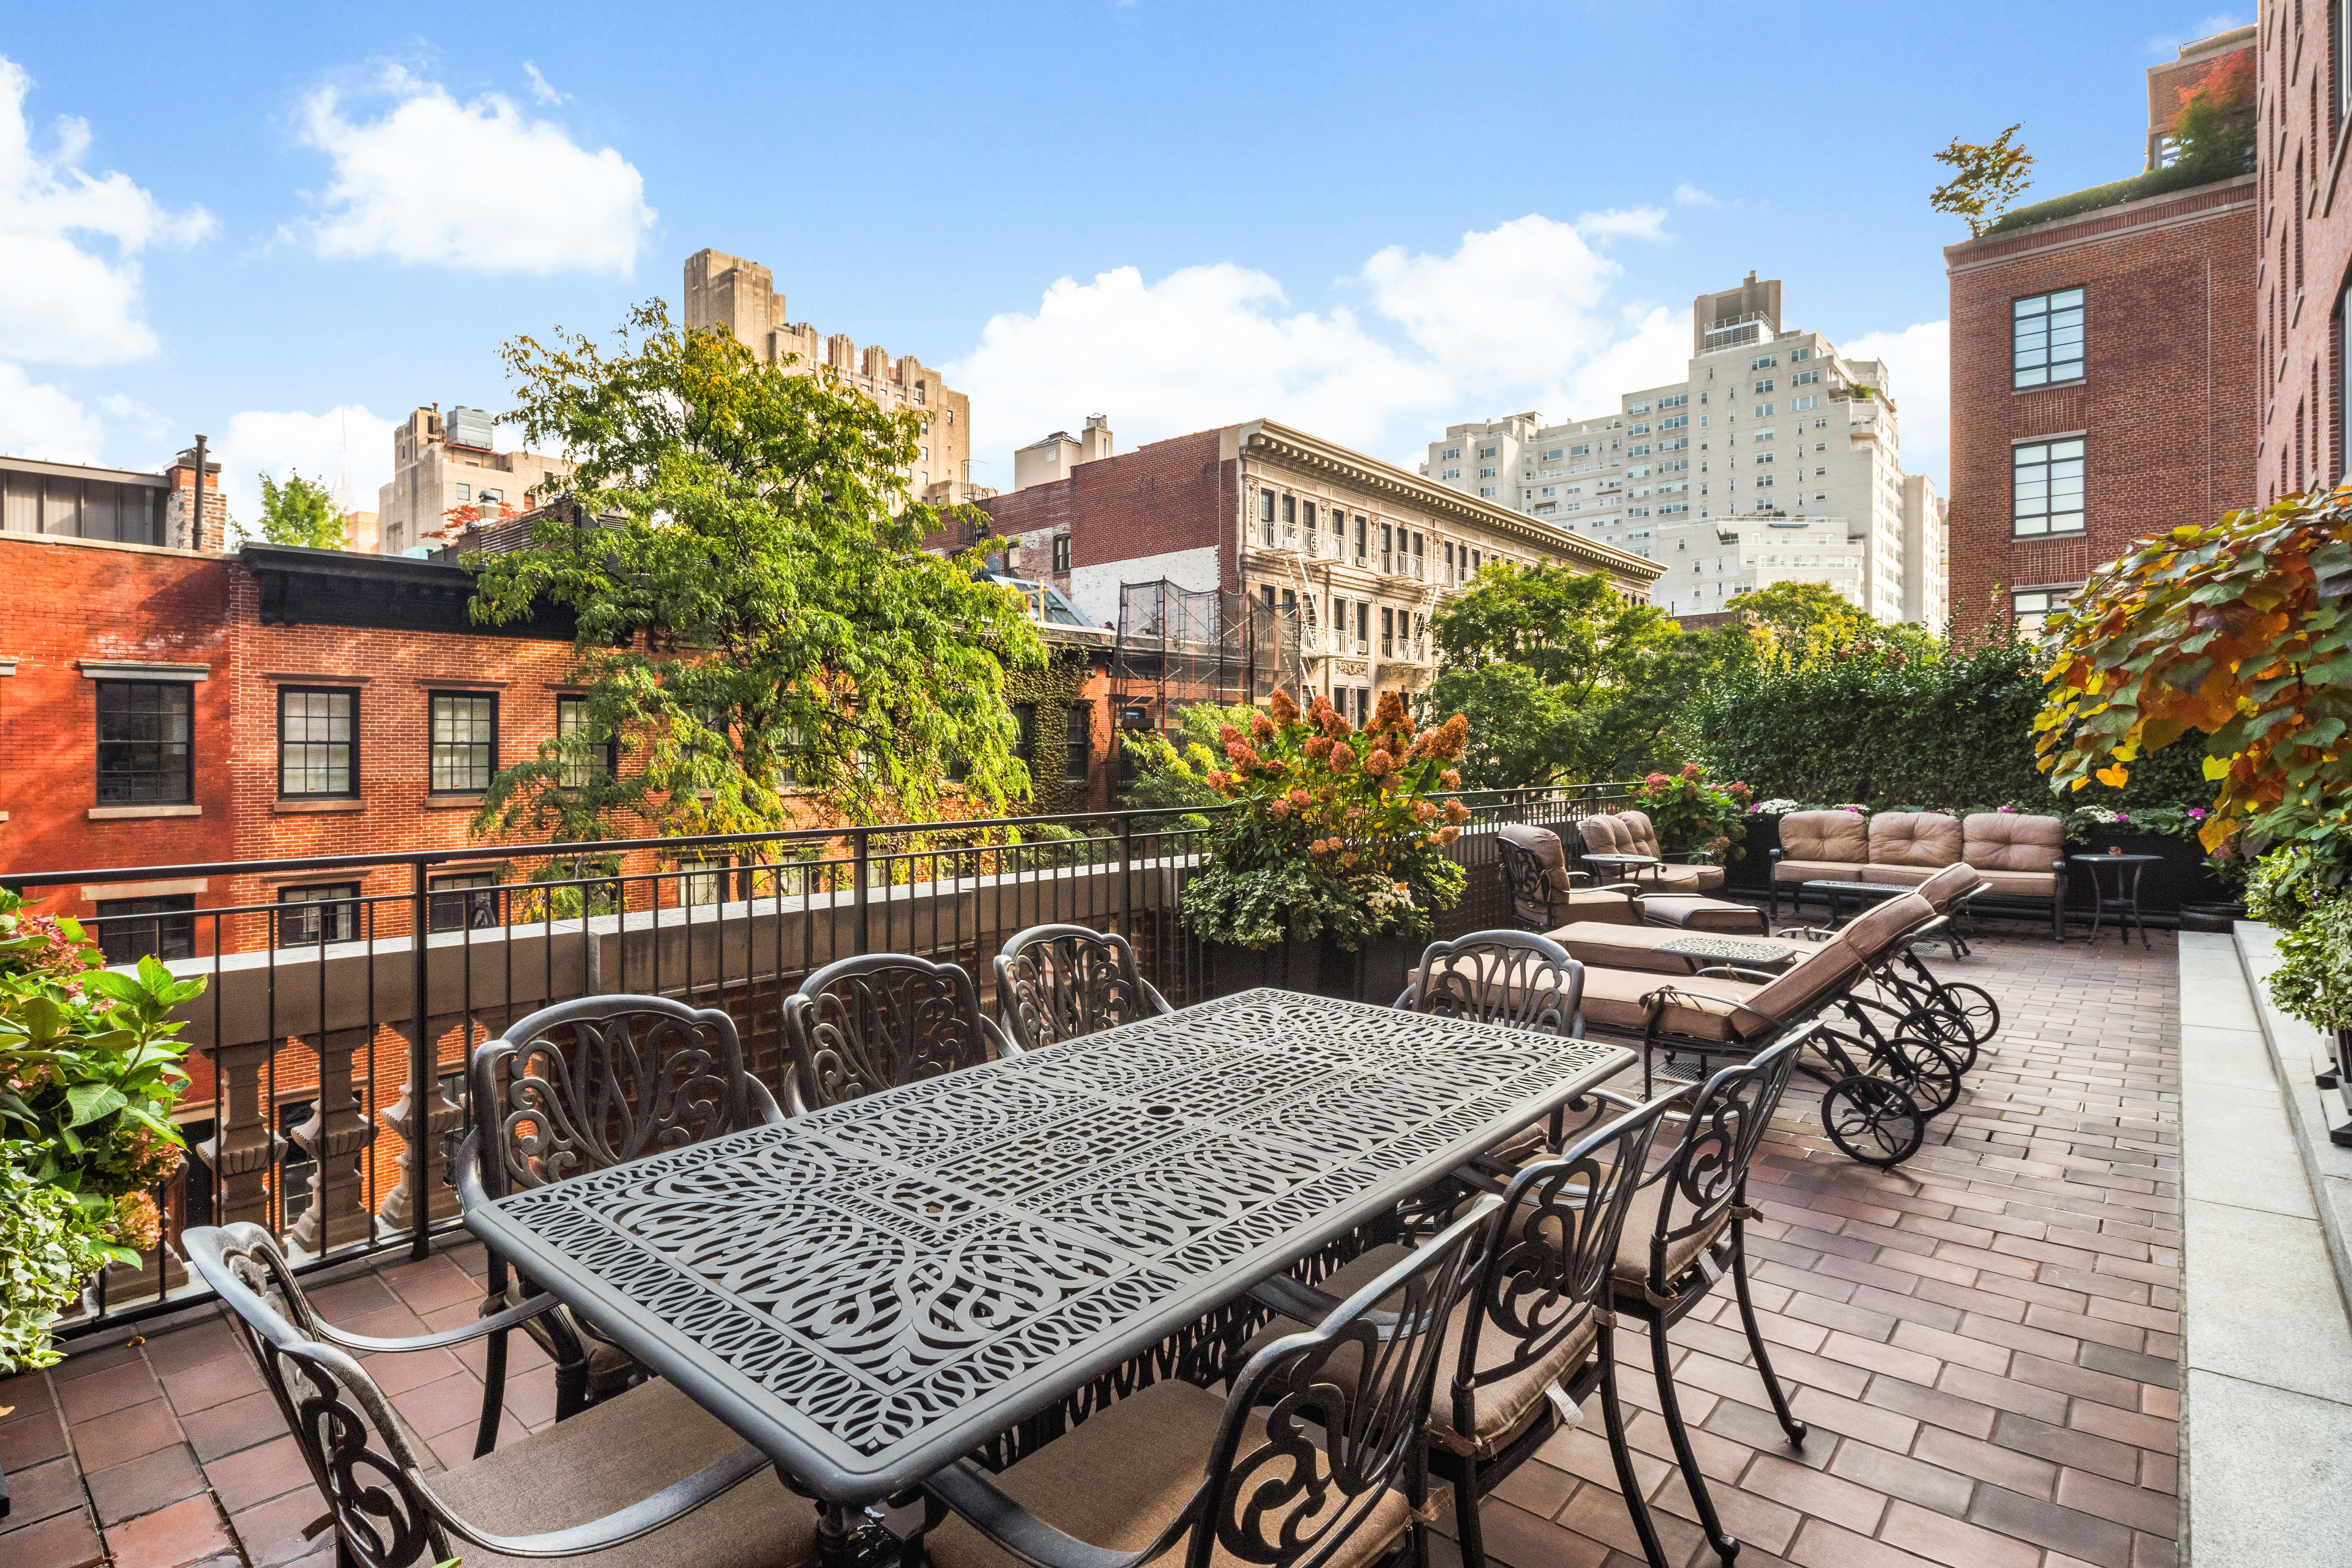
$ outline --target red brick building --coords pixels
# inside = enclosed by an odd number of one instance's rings
[[[2135,539],[2246,505],[2255,498],[2258,227],[2255,176],[2246,174],[2072,211],[2084,199],[2130,195],[2129,184],[2051,203],[2059,215],[2040,221],[2026,208],[1992,233],[1946,247],[1951,321],[1950,592],[1954,628],[1981,626],[1990,614],[2012,614],[2027,628]],[[2160,116],[2170,77],[2187,74],[2181,61],[2151,72],[2151,153],[2164,153]],[[2202,72],[2243,46],[2225,37],[2184,49],[2184,62]]]
[[[2265,502],[2282,494],[2338,483],[2347,467],[2347,417],[2352,417],[2352,401],[2346,396],[2347,297],[2352,295],[2352,187],[2346,184],[2346,123],[2352,90],[2346,53],[2352,48],[2352,0],[2264,7],[2257,39],[2258,189],[2261,210],[2259,489],[2255,499]]]

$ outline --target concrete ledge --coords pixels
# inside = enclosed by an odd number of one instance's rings
[[[2294,1133],[2294,1147],[2303,1166],[2347,1311],[2352,1311],[2352,1150],[2333,1145],[2328,1137],[2329,1127],[2342,1125],[2343,1101],[2352,1101],[2352,1092],[2320,1090],[2314,1080],[2328,1063],[2326,1042],[2315,1027],[2286,1016],[2271,1001],[2266,980],[2278,965],[2275,932],[2266,925],[2240,921],[2235,929],[2234,941],[2261,1026],[2275,1066],[2285,1110]]]
[[[2275,1016],[2258,980],[2276,962],[2264,930],[2240,923],[2238,935],[2181,933],[2182,1352],[2180,1451],[2181,1561],[2284,1568],[2340,1563],[2352,1531],[2352,1325],[2318,1194],[2324,1182],[2303,1155],[2295,1082],[2311,1083],[2292,1052],[2307,1057],[2315,1032]]]

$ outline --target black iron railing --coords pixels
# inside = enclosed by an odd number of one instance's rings
[[[394,1248],[422,1257],[459,1215],[447,1163],[467,1125],[462,1074],[468,1051],[538,1008],[581,995],[646,992],[726,1009],[736,1020],[751,1066],[775,1087],[788,1061],[782,1004],[807,974],[841,957],[893,950],[964,964],[992,1010],[992,960],[1005,939],[1034,923],[1073,921],[1128,935],[1149,978],[1180,1007],[1216,994],[1208,956],[1178,920],[1183,888],[1200,866],[1207,816],[1129,811],[1041,817],[262,861],[0,874],[31,900],[65,885],[207,880],[228,900],[191,911],[84,919],[112,947],[163,945],[175,973],[208,979],[205,995],[182,1009],[193,1082],[179,1111],[191,1156],[158,1197],[166,1240],[138,1267],[108,1269],[65,1334],[174,1309],[201,1294],[172,1247],[187,1225],[251,1221],[279,1236],[303,1268]],[[1511,923],[1491,829],[1507,822],[1564,822],[1624,804],[1630,785],[1608,783],[1559,790],[1464,795],[1473,816],[1449,852],[1471,871],[1463,903],[1440,918],[1439,938]]]

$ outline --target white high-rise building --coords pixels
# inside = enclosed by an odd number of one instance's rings
[[[1901,472],[1897,408],[1883,362],[1850,359],[1817,332],[1780,330],[1780,283],[1750,275],[1737,288],[1695,300],[1693,353],[1685,380],[1627,393],[1615,414],[1549,426],[1533,411],[1486,423],[1454,426],[1430,446],[1423,471],[1428,478],[1663,563],[1660,541],[1675,529],[1678,555],[1690,553],[1688,525],[1734,519],[1836,520],[1848,531],[1848,545],[1805,553],[1859,556],[1848,592],[1859,606],[1882,621],[1915,620],[1939,627],[1945,619],[1942,509],[1930,486]],[[1659,604],[1677,597],[1672,567],[1656,590]],[[1759,561],[1795,552],[1741,548]],[[1785,579],[1766,574],[1749,586]]]

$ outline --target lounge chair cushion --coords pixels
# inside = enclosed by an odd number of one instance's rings
[[[1983,878],[1979,869],[1964,862],[1938,870],[1918,887],[1919,893],[1938,914],[1948,910],[1962,898],[1981,885]]]
[[[536,1434],[503,1444],[490,1454],[429,1479],[433,1490],[460,1519],[495,1534],[531,1534],[583,1524],[646,1498],[741,1447],[742,1439],[667,1381],[641,1384]],[[751,1477],[713,1502],[647,1536],[610,1551],[552,1560],[515,1558],[453,1542],[468,1568],[516,1568],[551,1562],[601,1568],[661,1568],[691,1563],[697,1568],[793,1568],[814,1562],[816,1514],[808,1500],[786,1490],[772,1470]]]
[[[2053,864],[2063,858],[2063,823],[2058,816],[2000,812],[1979,812],[1963,820],[1963,851],[1961,858],[1979,870],[2050,873]]]
[[[1872,866],[1909,866],[1939,868],[1955,864],[1961,858],[1962,839],[1960,820],[1937,813],[1884,813],[1871,817],[1868,826],[1869,861]]]
[[[1523,824],[1507,824],[1497,829],[1497,839],[1531,853],[1544,870],[1550,892],[1551,909],[1548,911],[1525,906],[1515,893],[1514,909],[1524,920],[1546,924],[1583,918],[1613,918],[1604,914],[1584,912],[1576,903],[1577,893],[1592,890],[1570,889],[1567,852],[1558,833],[1549,827]],[[1639,918],[1627,903],[1624,919]],[[1627,902],[1622,894],[1609,895],[1622,905]]]
[[[1651,1277],[1652,1246],[1669,1183],[1663,1179],[1636,1189],[1629,1205],[1612,1269],[1612,1280],[1618,1291],[1639,1298]],[[1700,1230],[1668,1244],[1663,1283],[1669,1282],[1681,1274],[1729,1223],[1727,1209]],[[1668,1218],[1676,1228],[1688,1223],[1692,1212],[1687,1199],[1677,1191]]]
[[[1914,891],[1890,897],[1842,927],[1835,935],[1834,942],[1846,950],[1858,968],[1882,960],[1905,933],[1934,917],[1936,911],[1924,897]]]
[[[1785,860],[1834,863],[1859,866],[1871,858],[1867,824],[1860,815],[1841,810],[1791,813],[1780,819],[1780,843]]]
[[[1169,1377],[1107,1406],[1076,1428],[992,1479],[998,1488],[1037,1517],[1073,1536],[1110,1552],[1129,1552],[1149,1545],[1184,1508],[1200,1484],[1226,1406],[1217,1394]],[[1360,1568],[1384,1553],[1412,1522],[1412,1510],[1403,1494],[1392,1488],[1383,1494],[1353,1534],[1323,1561],[1333,1568]],[[926,1537],[936,1568],[1021,1568],[1020,1561],[960,1519],[951,1518]],[[1244,1455],[1265,1441],[1265,1420],[1254,1415],[1245,1423],[1237,1452]],[[1248,1568],[1220,1543],[1210,1555],[1211,1568]],[[1327,1510],[1338,1511],[1345,1496],[1334,1487],[1328,1494]],[[1181,1545],[1170,1558],[1181,1562]]]
[[[1689,975],[1692,967],[1685,956],[1655,952],[1658,944],[1686,935],[1682,930],[1648,926],[1631,927],[1598,921],[1580,921],[1546,933],[1586,966],[1603,966],[1617,970],[1640,970],[1672,975]]]
[[[1455,1432],[1451,1386],[1468,1311],[1478,1304],[1466,1299],[1456,1305],[1450,1320],[1430,1418],[1431,1438],[1448,1450],[1483,1459],[1500,1450],[1538,1417],[1547,1402],[1546,1388],[1565,1379],[1587,1360],[1597,1339],[1597,1323],[1588,1315],[1585,1324],[1529,1365],[1480,1388],[1475,1396],[1473,1429],[1467,1436]],[[1410,1255],[1403,1246],[1389,1244],[1370,1250],[1328,1278],[1318,1289],[1343,1300]],[[1485,1373],[1507,1365],[1520,1342],[1490,1321],[1480,1331],[1478,1369]],[[1278,1316],[1246,1344],[1244,1360],[1279,1337],[1303,1331],[1304,1324]]]
[[[1731,1042],[1735,1037],[1734,1005],[1764,987],[1727,979],[1699,979],[1647,969],[1621,969],[1587,965],[1582,1006],[1588,1024],[1637,1036],[1648,1027],[1649,996],[1664,989],[1675,993],[1668,1000],[1659,1024],[1661,1034],[1709,1042]],[[1741,1009],[1738,1036],[1769,1027],[1769,1021]]]
[[[1862,880],[1867,863],[1784,858],[1774,864],[1773,878],[1776,882],[1784,884],[1798,883],[1812,880]]]
[[[1684,931],[1742,932],[1762,935],[1768,931],[1763,910],[1750,905],[1697,896],[1646,894],[1640,899],[1642,917],[1645,924],[1670,926]]]

